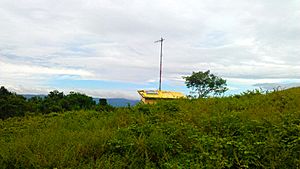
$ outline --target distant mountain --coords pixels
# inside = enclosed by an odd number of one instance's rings
[[[44,98],[48,95],[38,94],[34,95],[36,94],[20,94],[23,96],[27,99],[29,99],[33,97],[39,97]]]
[[[128,103],[131,107],[132,106],[136,105],[139,101],[140,100],[135,100],[120,98],[108,98],[107,100],[108,104],[109,104],[115,107],[123,107],[128,106]],[[23,96],[27,99],[29,99],[36,96],[39,97],[43,98],[47,96],[48,95],[41,95],[43,94],[38,95],[30,94],[23,94]],[[100,98],[93,98],[94,102],[95,100],[98,105],[99,99]]]
[[[131,106],[133,106],[137,104],[137,103],[141,101],[137,100],[133,100],[121,98],[108,98],[107,100],[108,104],[109,104],[116,107],[123,107],[128,106],[128,104]],[[99,102],[99,98],[93,98],[94,102],[95,100],[97,104]]]

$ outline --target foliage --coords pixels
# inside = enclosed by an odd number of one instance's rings
[[[9,96],[14,95],[12,93],[7,90],[4,86],[1,86],[0,91],[0,96]]]
[[[188,100],[188,99],[169,101],[163,101],[153,105],[139,104],[133,107],[116,108],[106,111],[84,110],[61,113],[42,114],[11,118],[0,121],[0,168],[168,168],[300,168],[300,88],[263,94],[255,91],[236,96],[217,98],[204,98]]]
[[[99,105],[103,106],[107,106],[108,105],[107,100],[108,99],[100,98],[99,101]]]
[[[64,106],[65,104],[65,110],[80,110],[82,109],[87,110],[93,108],[95,105],[96,104],[92,97],[87,96],[84,94],[72,92],[65,97]]]
[[[108,104],[105,105],[101,104],[100,105],[100,101],[99,103],[96,107],[95,105],[95,110],[101,112],[110,112],[115,110],[116,108]]]
[[[37,113],[48,114],[52,112],[62,112],[74,110],[80,110],[84,109],[85,110],[94,109],[96,105],[95,101],[93,101],[92,97],[87,96],[84,94],[74,92],[70,92],[68,95],[64,95],[64,93],[56,90],[50,92],[45,98],[37,97],[33,97],[27,100],[23,96],[10,92],[3,86],[0,89],[0,119],[5,119],[10,117],[19,116],[24,116],[28,112]]]
[[[25,98],[24,97],[8,91],[7,89],[2,86],[0,89],[0,119],[3,118],[1,119],[17,116],[23,116],[28,109]]]
[[[187,87],[192,89],[191,96],[195,98],[196,97],[201,98],[206,97],[211,93],[214,95],[220,95],[228,90],[228,88],[226,88],[226,80],[222,79],[223,78],[218,77],[213,74],[208,70],[208,71],[203,72],[201,71],[197,72],[193,72],[191,76],[182,77],[186,80],[185,84],[186,82]]]

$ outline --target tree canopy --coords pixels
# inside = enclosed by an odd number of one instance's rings
[[[22,116],[29,112],[34,113],[38,113],[47,114],[53,112],[61,112],[74,110],[87,109],[97,109],[99,107],[101,107],[100,111],[104,110],[102,105],[97,105],[93,98],[83,94],[75,92],[71,92],[67,95],[64,95],[64,93],[57,90],[51,91],[47,96],[43,97],[35,96],[28,99],[21,95],[16,95],[18,94],[8,91],[3,85],[0,89],[0,119],[5,119],[11,117],[18,116]]]
[[[26,99],[22,96],[8,91],[3,85],[0,89],[0,120],[2,117],[2,119],[11,117],[16,116],[21,116],[25,114],[25,113],[28,109],[28,107],[26,103]]]
[[[210,94],[216,95],[220,95],[227,91],[228,90],[226,82],[226,80],[222,79],[222,78],[215,75],[209,72],[211,71],[208,70],[204,72],[201,71],[197,72],[193,72],[191,76],[182,77],[185,79],[185,83],[187,87],[192,89],[191,94],[192,97],[197,98],[201,98],[206,97]]]

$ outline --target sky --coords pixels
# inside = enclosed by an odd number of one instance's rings
[[[300,0],[187,0],[50,0],[0,0],[0,85],[18,93],[45,94],[54,89],[66,92],[73,91],[80,92],[97,97],[138,99],[137,89],[157,89],[159,77],[159,44],[153,42],[163,37],[165,39],[163,49],[163,80],[162,89],[190,93],[181,77],[190,75],[194,72],[210,70],[214,74],[227,80],[229,89],[228,94],[235,94],[256,88],[272,89],[279,86],[286,88],[300,85]]]

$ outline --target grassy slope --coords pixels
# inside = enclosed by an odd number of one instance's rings
[[[113,112],[78,111],[61,114],[54,113],[46,116],[29,116],[21,118],[13,118],[0,122],[0,168],[127,168],[251,168],[300,168],[300,88],[295,88],[284,91],[277,92],[266,95],[247,95],[240,97],[202,99],[196,100],[181,100],[169,102],[161,102],[155,105],[140,105],[130,108],[120,108]]]

